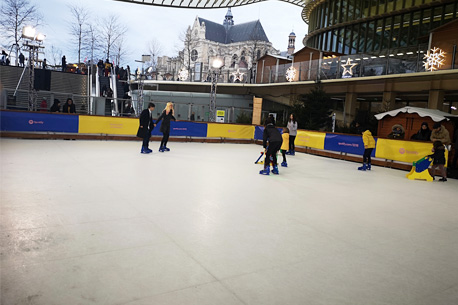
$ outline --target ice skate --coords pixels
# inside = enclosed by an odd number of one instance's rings
[[[281,165],[283,167],[287,167],[287,165],[288,167],[287,162],[282,162]]]
[[[273,166],[272,173],[278,175],[279,173],[278,168],[275,164],[275,166]]]
[[[357,170],[366,171],[367,167],[365,163],[364,162],[363,166],[357,168],[359,169]]]
[[[265,168],[259,172],[259,174],[264,175],[269,175],[270,173],[270,167],[266,167],[268,168]]]

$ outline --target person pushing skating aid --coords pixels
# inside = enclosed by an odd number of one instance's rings
[[[272,163],[273,167],[272,172],[274,174],[279,174],[277,163],[277,159],[276,155],[282,145],[282,136],[278,130],[275,126],[273,117],[269,116],[265,122],[265,126],[263,134],[263,147],[267,149],[265,156],[264,169],[259,172],[260,174],[265,175],[270,175],[270,163],[272,157]]]

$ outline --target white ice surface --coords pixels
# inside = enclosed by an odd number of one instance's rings
[[[376,167],[370,172],[359,172],[355,163],[298,153],[288,158],[289,168],[280,168],[280,176],[262,176],[258,174],[262,166],[253,164],[262,149],[255,145],[227,144],[169,143],[172,152],[157,153],[158,142],[152,143],[153,155],[139,154],[141,142],[38,140],[1,139],[1,215],[0,220],[1,304],[74,305],[78,304],[257,305],[454,305],[458,303],[458,181],[451,179],[445,183],[406,180],[404,171]]]

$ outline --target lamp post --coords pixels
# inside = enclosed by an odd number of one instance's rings
[[[23,45],[29,52],[29,57],[28,64],[25,66],[29,68],[28,98],[28,110],[32,111],[36,110],[36,92],[34,84],[35,66],[35,61],[38,60],[38,53],[40,48],[44,48],[41,44],[46,36],[40,33],[36,34],[36,29],[30,26],[25,26],[22,31],[22,37],[28,40]]]
[[[137,116],[139,116],[143,109],[144,95],[143,97],[144,83],[144,78],[146,77],[144,74],[144,63],[150,61],[151,59],[151,55],[142,55],[142,60],[135,60],[135,62],[143,63],[142,64],[142,68],[141,72],[137,70],[136,78],[138,87],[137,88],[137,104],[133,111],[135,111]]]
[[[212,69],[210,70],[211,76],[211,81],[210,102],[210,114],[209,121],[211,122],[215,122],[216,120],[216,92],[218,79],[218,75],[220,74],[221,69],[224,65],[224,62],[222,58],[218,57],[214,58],[211,65]]]

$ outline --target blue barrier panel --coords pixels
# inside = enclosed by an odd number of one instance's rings
[[[263,126],[255,126],[255,130],[254,137],[255,140],[263,140],[263,134],[265,127]],[[277,128],[282,135],[283,132],[283,128],[279,127],[280,128]]]
[[[207,137],[207,123],[199,123],[184,121],[171,121],[170,132],[170,136],[179,136],[202,137]],[[152,136],[162,136],[162,133],[160,132],[160,128],[162,121],[153,129]]]
[[[364,144],[361,136],[340,135],[334,134],[326,134],[324,145],[324,149],[326,150],[342,152],[358,155],[363,155],[364,151]],[[372,152],[371,156],[375,158],[375,148]],[[377,143],[377,139],[376,140]]]
[[[264,127],[262,126],[255,126],[255,130],[254,139],[257,140],[263,140],[263,135]]]
[[[68,115],[45,113],[21,112],[0,111],[1,131],[42,132],[57,132],[78,133],[79,116],[75,115]]]

